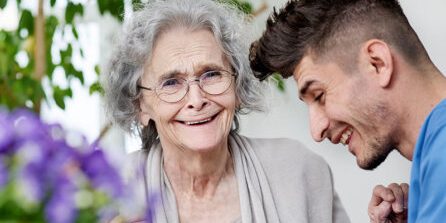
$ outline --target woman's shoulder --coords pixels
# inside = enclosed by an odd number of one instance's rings
[[[281,194],[286,194],[286,196],[280,198],[283,204],[291,202],[287,197],[292,197],[298,200],[303,196],[308,196],[305,194],[312,194],[324,192],[328,199],[332,199],[331,195],[332,187],[327,185],[333,185],[330,168],[328,164],[322,157],[308,149],[304,144],[294,139],[280,138],[252,138],[243,136],[239,136],[240,140],[244,141],[245,145],[249,145],[256,156],[267,178],[272,190]],[[318,196],[322,196],[320,193]]]
[[[122,175],[126,181],[129,181],[130,179],[134,179],[138,178],[138,174],[136,174],[140,172],[142,166],[147,158],[147,151],[141,149],[132,152],[128,154],[124,157],[124,160],[121,168],[120,169]]]
[[[254,138],[243,136],[239,136],[249,143],[257,155],[261,162],[274,163],[284,163],[282,164],[292,163],[296,165],[301,164],[307,165],[312,163],[317,164],[325,164],[324,159],[309,149],[302,143],[298,140],[286,138]]]

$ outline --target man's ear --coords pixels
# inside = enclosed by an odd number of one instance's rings
[[[365,56],[366,61],[372,73],[375,74],[379,84],[382,87],[387,87],[391,84],[392,76],[394,71],[393,62],[393,55],[387,43],[377,39],[371,39],[364,44],[362,50]]]

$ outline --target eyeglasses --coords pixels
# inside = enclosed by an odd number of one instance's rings
[[[219,71],[208,71],[202,74],[197,78],[191,80],[187,80],[180,77],[170,78],[162,81],[158,86],[154,88],[150,88],[139,85],[138,84],[138,88],[141,89],[153,91],[154,90],[158,97],[162,100],[169,103],[174,103],[179,101],[183,99],[188,92],[190,84],[194,82],[198,82],[198,86],[206,93],[212,95],[218,95],[224,93],[230,86],[235,75],[227,71],[221,70]]]

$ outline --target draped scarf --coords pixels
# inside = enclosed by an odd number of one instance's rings
[[[246,223],[265,223],[272,222],[276,223],[280,222],[278,214],[271,190],[266,176],[261,163],[259,161],[254,150],[246,139],[236,134],[230,134],[229,139],[229,146],[234,165],[234,169],[238,185],[241,213],[241,217],[235,223],[241,222]],[[178,213],[175,196],[168,178],[163,167],[163,158],[162,149],[160,143],[156,143],[149,151],[149,153],[144,155],[145,163],[145,183],[147,186],[143,189],[149,194],[159,194],[159,201],[155,208],[154,223],[179,223]]]

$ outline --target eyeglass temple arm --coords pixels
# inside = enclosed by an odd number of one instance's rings
[[[154,90],[152,88],[148,88],[140,85],[137,85],[137,87],[143,89],[152,91],[150,90]]]

